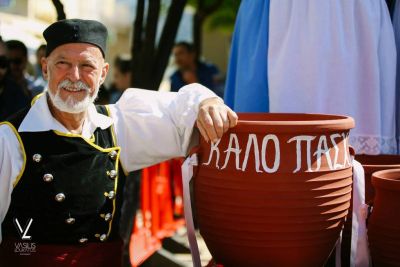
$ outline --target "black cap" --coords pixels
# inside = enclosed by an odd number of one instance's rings
[[[46,53],[46,57],[56,48],[61,45],[69,43],[88,43],[96,46],[102,51],[103,57],[105,56],[107,36],[107,30],[105,26],[101,23],[97,21],[93,20],[69,19],[61,20],[54,23],[47,27],[43,33],[44,38],[47,42]]]

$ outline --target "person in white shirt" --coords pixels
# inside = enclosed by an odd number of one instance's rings
[[[187,85],[177,93],[127,89],[115,105],[95,107],[94,103],[100,86],[105,80],[109,67],[104,58],[106,46],[107,30],[99,21],[72,19],[53,23],[43,33],[47,43],[46,57],[42,59],[43,76],[48,80],[48,89],[32,105],[30,109],[23,110],[7,121],[0,123],[0,230],[0,266],[29,264],[29,266],[100,266],[119,266],[121,241],[118,235],[118,224],[124,180],[124,174],[174,157],[185,156],[198,140],[198,131],[208,141],[216,141],[230,128],[237,124],[237,115],[230,109],[213,92],[198,84]],[[18,247],[24,241],[24,250],[30,256],[21,256]]]

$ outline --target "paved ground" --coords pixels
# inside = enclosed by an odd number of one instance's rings
[[[208,264],[212,257],[203,239],[199,233],[196,233],[202,264],[202,266],[206,266]],[[192,259],[190,254],[174,254],[177,260],[181,261],[183,263],[189,267],[189,266],[193,266],[192,263]],[[177,237],[188,246],[190,246],[189,245],[186,233],[186,228],[183,227],[177,231]]]

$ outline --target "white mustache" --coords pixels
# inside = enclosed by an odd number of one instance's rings
[[[62,89],[63,88],[72,91],[78,91],[83,90],[88,92],[90,89],[90,88],[86,83],[79,80],[80,81],[74,82],[71,81],[67,79],[65,80],[64,80],[58,85],[58,89]]]

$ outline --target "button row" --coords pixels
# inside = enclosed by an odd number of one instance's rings
[[[95,234],[94,236],[100,240],[102,242],[106,241],[108,237],[107,234]],[[86,237],[83,237],[78,240],[80,244],[84,244],[88,242],[90,240]]]
[[[33,161],[37,163],[41,162],[43,157],[42,156],[41,154],[37,153],[35,153],[32,157]],[[115,160],[117,158],[118,154],[118,152],[114,150],[110,152],[108,153],[110,154],[108,154],[111,159]]]
[[[54,179],[53,175],[48,173],[46,173],[43,177],[43,181],[48,183],[53,181]],[[66,198],[65,194],[63,193],[59,193],[55,195],[55,200],[58,202],[63,202]],[[43,158],[40,154],[37,153],[32,156],[33,161],[37,163],[41,162]],[[105,214],[100,214],[101,217],[107,222],[111,221],[112,217],[112,213],[107,213]],[[116,170],[109,170],[111,171],[107,171],[107,175],[112,179],[116,178],[118,174]],[[95,234],[96,239],[97,237],[100,241],[103,242],[107,240],[107,234]],[[110,192],[105,192],[104,195],[110,199],[110,200],[115,198],[115,192],[113,191],[108,191]],[[65,219],[65,223],[71,225],[75,223],[76,219],[70,216],[69,218]],[[117,158],[118,153],[114,150],[109,153],[109,157],[114,160]],[[89,238],[83,237],[78,240],[80,244],[84,244],[88,242]]]

